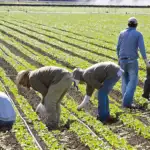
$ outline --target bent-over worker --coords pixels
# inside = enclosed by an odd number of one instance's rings
[[[35,90],[41,93],[43,98],[42,101],[43,102],[39,104],[36,110],[40,115],[41,116],[43,116],[43,119],[49,129],[53,129],[57,128],[60,120],[60,103],[62,99],[71,85],[72,83],[72,75],[65,69],[53,66],[46,66],[32,71],[30,70],[24,70],[18,73],[17,77],[16,78],[17,85],[21,85],[28,88],[32,87]]]
[[[82,102],[78,107],[78,111],[79,110],[86,105],[85,104],[89,102],[90,98],[91,97],[94,90],[94,89],[98,89],[98,119],[103,122],[110,122],[114,120],[115,119],[110,116],[109,106],[109,102],[108,95],[110,91],[111,91],[113,87],[120,78],[123,72],[123,71],[117,64],[110,62],[100,62],[102,63],[98,63],[84,70],[79,68],[74,69],[73,74],[73,78],[75,79],[76,85],[80,82],[82,82],[86,83],[86,94],[83,101]]]

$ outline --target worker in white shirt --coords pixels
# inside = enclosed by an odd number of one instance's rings
[[[4,131],[9,130],[7,131],[11,130],[14,123],[16,119],[16,113],[13,107],[10,99],[5,93],[1,92],[0,93],[0,131]]]

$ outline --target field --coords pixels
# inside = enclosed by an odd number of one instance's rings
[[[73,87],[71,87],[62,102],[61,109],[61,125],[68,124],[68,129],[62,130],[57,130],[49,132],[38,116],[35,112],[36,107],[40,101],[40,95],[32,90],[27,92],[24,88],[16,89],[15,78],[18,72],[25,69],[33,69],[47,65],[52,65],[67,68],[70,72],[76,67],[86,68],[98,62],[107,61],[112,61],[117,63],[116,46],[119,32],[127,27],[127,19],[132,16],[137,17],[139,24],[138,29],[144,34],[145,44],[147,51],[147,56],[150,60],[150,33],[149,35],[150,22],[149,9],[129,9],[125,8],[121,9],[95,8],[60,8],[42,7],[38,8],[26,7],[1,7],[0,22],[0,90],[8,92],[15,104],[17,113],[17,119],[12,132],[0,133],[0,149],[8,150],[38,150],[36,149],[52,150],[101,150],[150,150],[150,103],[141,97],[143,89],[143,84],[145,76],[145,65],[140,54],[139,63],[140,68],[139,75],[139,83],[135,95],[135,102],[141,109],[132,111],[121,108],[121,81],[116,84],[113,90],[110,94],[110,108],[111,114],[115,116],[119,114],[119,122],[109,125],[103,125],[100,121],[96,120],[97,102],[93,95],[91,101],[83,111],[77,111],[77,106],[83,99],[85,92],[85,85],[79,85],[80,91],[76,91]],[[23,120],[21,119],[20,115],[22,116]]]

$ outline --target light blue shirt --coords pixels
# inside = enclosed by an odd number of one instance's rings
[[[117,47],[117,52],[118,58],[123,58],[128,57],[132,59],[137,59],[138,57],[138,49],[139,49],[141,54],[144,60],[145,58],[146,60],[146,52],[144,43],[143,36],[140,32],[136,31],[136,28],[132,27],[130,27],[126,29],[121,32],[119,36]]]
[[[16,114],[13,107],[9,97],[4,93],[2,92],[0,92],[0,120],[5,121],[15,121],[16,117]]]

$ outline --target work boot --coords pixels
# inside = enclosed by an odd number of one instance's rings
[[[149,100],[149,96],[144,94],[142,94],[142,97],[148,100]]]
[[[125,108],[134,109],[138,109],[139,107],[134,104],[130,104],[132,105],[122,106]]]
[[[116,122],[120,120],[116,117],[115,119],[113,116],[109,116],[105,121],[101,121],[100,117],[97,115],[97,120],[99,120],[104,124],[109,124],[116,123]]]
[[[49,131],[50,130],[56,130],[60,127],[57,126],[59,125],[55,123],[50,123],[46,124],[46,125]]]

